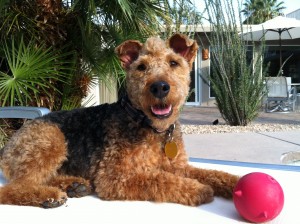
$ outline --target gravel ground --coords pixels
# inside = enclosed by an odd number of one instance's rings
[[[232,126],[226,125],[219,111],[216,107],[184,107],[183,111],[181,112],[180,119],[182,131],[185,134],[198,134],[225,133],[253,132],[275,132],[279,131],[300,130],[300,111],[287,113],[267,113],[263,111],[260,112],[258,117],[250,124],[247,126]],[[217,118],[219,122],[217,125],[211,125]]]
[[[232,133],[253,132],[272,132],[283,131],[296,130],[300,130],[300,125],[286,124],[253,124],[246,126],[240,126],[218,125],[183,125],[185,124],[181,125],[182,132],[185,134],[201,134],[222,133]]]

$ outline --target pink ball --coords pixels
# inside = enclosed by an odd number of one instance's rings
[[[274,178],[267,174],[258,172],[253,172],[241,177],[234,189],[233,198],[234,204],[237,210],[242,217],[247,220],[253,222],[265,222],[273,219],[278,216],[282,209],[284,204],[284,194],[282,189],[280,185]]]

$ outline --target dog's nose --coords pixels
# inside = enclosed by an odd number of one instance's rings
[[[166,82],[162,81],[158,81],[154,83],[150,86],[150,90],[153,95],[157,98],[163,99],[162,98],[168,95],[170,88],[169,84]]]

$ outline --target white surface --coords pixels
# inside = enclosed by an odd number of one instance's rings
[[[81,198],[68,199],[67,203],[59,208],[51,209],[44,209],[32,207],[3,205],[0,205],[0,224],[12,224],[59,223],[81,224],[86,223],[99,223],[103,224],[118,223],[144,224],[167,223],[174,224],[179,223],[194,224],[223,224],[246,223],[238,214],[232,201],[227,200],[220,198],[216,198],[212,203],[195,207],[184,206],[178,204],[129,201],[103,201],[94,196],[89,196]],[[269,223],[292,224],[299,222],[300,210],[300,172],[295,172],[232,166],[215,164],[199,163],[191,163],[194,165],[204,168],[221,170],[240,175],[258,171],[266,173],[274,177],[281,185],[284,191],[285,201],[284,207],[280,215]],[[6,183],[2,175],[0,175],[0,186]]]

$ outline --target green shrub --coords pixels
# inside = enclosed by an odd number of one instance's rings
[[[246,126],[257,117],[262,101],[264,94],[264,73],[262,69],[263,44],[261,47],[255,47],[254,43],[245,42],[241,37],[244,28],[241,22],[241,18],[240,13],[234,13],[232,0],[214,0],[210,1],[206,0],[208,19],[211,25],[211,33],[207,35],[211,48],[211,57],[212,75],[208,77],[212,88],[215,94],[216,104],[219,109],[222,116],[227,124],[234,126]],[[252,45],[256,56],[251,59],[247,58],[247,46]]]

